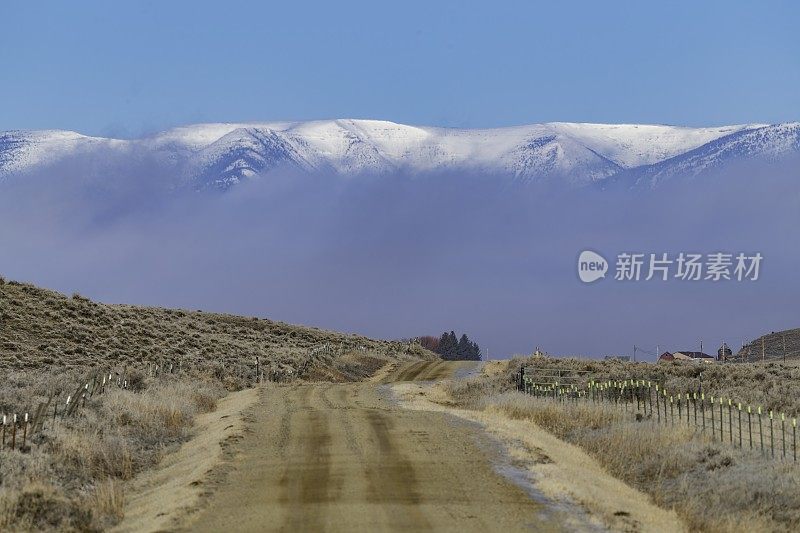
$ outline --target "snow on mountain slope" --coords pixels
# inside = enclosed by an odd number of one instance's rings
[[[127,141],[89,137],[66,131],[17,132],[0,133],[0,178],[28,170],[76,152],[88,153],[101,147],[110,149],[154,152],[169,162],[181,164],[182,179],[197,188],[226,188],[256,175],[284,168],[329,172],[345,176],[402,170],[411,174],[435,171],[475,171],[506,174],[524,182],[555,180],[574,186],[581,186],[639,168],[646,169],[707,147],[711,150],[725,139],[739,139],[739,151],[747,152],[742,143],[769,147],[762,150],[797,149],[791,129],[778,129],[766,136],[763,125],[744,125],[707,128],[688,128],[656,125],[552,123],[492,129],[458,129],[410,126],[386,121],[342,119],[302,122],[200,124],[175,128],[148,138]]]
[[[721,137],[744,130],[751,130],[765,125],[761,124],[726,126],[714,128],[692,128],[656,125],[614,124],[554,123],[550,125],[556,130],[567,135],[624,168],[629,168],[656,163],[696,148]]]
[[[269,171],[282,166],[290,166],[310,171],[315,167],[303,158],[301,146],[280,132],[265,128],[238,128],[228,133],[198,152],[189,169],[191,176],[203,187],[226,188],[262,172]]]
[[[660,161],[695,148],[722,136],[759,127],[755,124],[712,128],[684,128],[668,126],[551,123],[505,128],[472,130],[408,126],[385,121],[365,120],[336,120],[295,123],[270,123],[254,125],[255,130],[274,132],[298,150],[293,157],[285,157],[286,163],[301,159],[314,169],[330,169],[341,174],[356,174],[362,172],[384,172],[401,169],[417,172],[454,169],[508,173],[522,180],[561,179],[578,186],[606,178],[622,170]],[[246,162],[237,160],[240,147],[229,146],[215,154],[218,160],[229,160],[231,168],[241,167],[247,169],[237,179],[245,179],[251,170]],[[181,133],[188,139],[206,138],[236,125],[201,126],[195,131],[184,127]],[[272,160],[272,155],[264,153],[260,156]]]
[[[0,132],[0,178],[5,175],[26,170],[41,165],[56,161],[60,158],[80,150],[88,150],[102,146],[111,146],[126,142],[116,140],[84,136],[76,132],[59,130],[43,130],[39,131],[16,131]]]
[[[739,131],[712,141],[697,148],[652,165],[634,169],[617,177],[621,184],[627,187],[652,188],[674,177],[689,178],[722,168],[727,165],[743,161],[776,161],[788,156],[800,155],[800,122],[761,126],[754,129]]]

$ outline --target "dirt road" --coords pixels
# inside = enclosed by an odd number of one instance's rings
[[[392,400],[386,386],[378,383],[312,384],[270,387],[264,390],[250,431],[239,445],[231,472],[210,498],[206,507],[184,526],[194,531],[361,531],[408,530],[477,531],[560,530],[541,513],[543,507],[518,486],[496,472],[491,463],[496,452],[477,427],[445,414],[400,409]],[[384,373],[382,382],[446,377],[464,366],[437,363],[423,363]]]

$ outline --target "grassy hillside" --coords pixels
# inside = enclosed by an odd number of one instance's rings
[[[371,374],[389,360],[412,358],[434,359],[435,355],[415,344],[377,340],[266,320],[221,314],[96,303],[76,295],[72,297],[0,278],[0,414],[9,418],[6,434],[26,437],[0,449],[0,531],[97,531],[109,528],[121,518],[127,480],[156,464],[164,454],[191,436],[195,414],[213,410],[217,400],[229,390],[250,386],[256,381],[255,359],[258,355],[265,378],[278,381],[297,379],[341,381],[356,380]],[[94,369],[112,372],[129,385],[123,389],[114,381],[98,390]],[[44,405],[48,416],[36,432],[33,424],[22,423],[22,413],[33,414]],[[80,400],[75,388],[86,384],[86,395]],[[72,411],[67,411],[67,396],[73,395]],[[13,413],[19,416],[12,427]]]
[[[0,369],[12,370],[52,368],[78,370],[96,367],[131,367],[146,368],[148,364],[172,364],[186,371],[198,370],[229,374],[253,374],[255,356],[260,356],[267,378],[284,379],[297,376],[324,379],[347,378],[347,368],[358,362],[358,354],[368,354],[372,357],[434,357],[432,353],[416,345],[378,340],[256,318],[201,312],[96,303],[77,295],[70,297],[27,284],[0,279]],[[333,364],[344,355],[349,355],[338,365]]]
[[[750,362],[757,362],[763,359],[778,359],[783,360],[784,356],[787,360],[792,359],[800,359],[800,328],[768,333],[745,345],[736,355],[737,360],[742,360]]]

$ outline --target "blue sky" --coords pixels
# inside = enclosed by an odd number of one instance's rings
[[[548,121],[635,122],[698,125],[750,122],[776,122],[800,119],[800,2],[719,2],[391,2],[125,2],[89,1],[85,2],[7,2],[0,11],[0,130],[62,128],[100,135],[137,136],[179,124],[209,121],[297,120],[342,117],[387,119],[405,123],[463,127],[487,127]]]

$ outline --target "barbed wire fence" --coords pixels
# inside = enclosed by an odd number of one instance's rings
[[[81,409],[92,399],[102,395],[113,388],[138,391],[145,376],[150,379],[157,379],[169,376],[187,376],[190,369],[197,369],[199,365],[179,359],[160,358],[142,362],[110,367],[104,370],[93,370],[73,388],[65,390],[55,390],[29,408],[23,407],[2,415],[2,425],[0,429],[0,449],[29,451],[35,437],[47,429],[53,429],[67,419],[76,417]],[[280,366],[280,362],[262,355],[253,356],[253,363],[210,361],[202,366],[215,377],[221,378],[227,375],[246,383],[250,386],[267,382],[285,382],[307,375],[311,367],[325,357],[338,357],[348,352],[365,353],[369,351],[369,347],[359,344],[335,343],[323,343],[307,349],[306,356],[294,365]]]
[[[632,414],[635,420],[649,419],[659,424],[688,427],[715,442],[726,443],[734,447],[759,453],[764,457],[785,461],[797,462],[797,419],[756,406],[747,405],[730,398],[708,395],[704,392],[667,390],[658,382],[639,379],[627,379],[595,381],[589,371],[578,371],[570,369],[534,369],[522,367],[515,377],[518,391],[551,402],[577,404],[581,402],[614,407]]]

